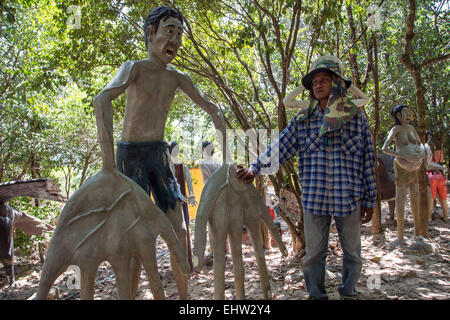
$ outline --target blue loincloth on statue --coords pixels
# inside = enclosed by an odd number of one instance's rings
[[[149,195],[152,194],[157,206],[165,213],[170,205],[173,210],[179,198],[182,202],[184,198],[181,193],[177,182],[170,166],[167,150],[167,142],[163,141],[152,141],[150,142],[133,143],[125,142],[118,142],[117,145],[116,159],[118,170],[129,177],[145,190]]]

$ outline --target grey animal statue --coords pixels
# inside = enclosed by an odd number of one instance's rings
[[[235,282],[236,298],[240,300],[245,298],[244,276],[245,272],[242,259],[242,229],[244,225],[250,231],[259,272],[263,295],[266,300],[272,298],[262,242],[259,231],[261,219],[269,229],[283,255],[287,256],[288,252],[261,196],[252,184],[243,184],[237,179],[235,165],[225,164],[211,175],[203,189],[196,217],[194,246],[193,255],[194,269],[199,270],[203,267],[206,242],[206,230],[208,221],[212,232],[213,239],[212,244],[213,252],[214,288],[214,299],[222,301],[225,297],[225,242],[228,234],[230,240]]]
[[[84,183],[70,198],[63,209],[57,226],[49,246],[40,281],[36,299],[46,299],[52,285],[59,275],[71,265],[79,265],[81,274],[80,285],[80,299],[93,299],[94,291],[94,282],[98,266],[103,261],[109,261],[115,273],[119,299],[135,299],[142,263],[147,274],[154,299],[164,299],[165,297],[157,268],[156,251],[156,238],[160,234],[167,244],[171,254],[177,262],[182,272],[187,275],[191,272],[184,252],[167,217],[151,200],[142,188],[130,179],[116,170],[107,170],[103,169]]]

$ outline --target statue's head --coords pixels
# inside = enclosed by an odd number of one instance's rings
[[[183,27],[183,18],[177,10],[166,6],[161,6],[152,10],[147,17],[144,26],[145,40],[146,48],[154,55],[155,55],[164,62],[168,63],[174,59],[182,43]]]
[[[214,153],[214,146],[212,142],[210,141],[204,141],[202,144],[202,153],[204,158],[208,159],[212,157]]]
[[[426,137],[425,141],[428,143],[431,142],[432,137],[432,133],[428,130],[426,130]]]
[[[400,125],[405,123],[405,121],[409,122],[409,111],[408,106],[404,104],[401,104],[394,107],[393,108],[391,112],[391,115],[394,119],[396,125]]]
[[[168,145],[168,150],[172,160],[175,163],[179,153],[180,149],[179,144],[175,141],[170,141]]]

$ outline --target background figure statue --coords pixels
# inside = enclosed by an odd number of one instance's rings
[[[396,214],[398,231],[397,240],[393,245],[404,244],[404,213],[407,193],[409,192],[411,201],[411,209],[414,221],[415,236],[419,235],[419,170],[425,155],[425,150],[415,129],[410,123],[410,115],[408,106],[404,105],[398,105],[392,109],[391,114],[395,122],[395,126],[391,129],[382,149],[384,153],[389,154],[395,157],[394,163],[394,167],[396,190],[396,205],[395,210]],[[396,149],[389,148],[394,140]]]
[[[169,144],[168,150],[171,158],[173,167],[173,171],[178,182],[181,194],[186,198],[183,202],[182,205],[186,226],[187,256],[190,267],[193,269],[191,244],[189,228],[189,215],[188,206],[195,206],[197,202],[194,195],[191,175],[188,167],[184,164],[179,162],[177,158],[180,150],[179,145],[176,141],[171,141]],[[187,196],[186,185],[189,193],[189,196]]]
[[[218,169],[220,168],[221,164],[217,163],[212,157],[214,153],[214,146],[212,142],[210,141],[204,141],[202,144],[202,155],[204,159],[205,160],[200,163],[200,168],[202,176],[203,182],[205,184],[210,176]]]
[[[426,152],[425,165],[430,185],[430,194],[431,199],[429,203],[429,220],[433,219],[432,218],[433,208],[433,203],[437,195],[441,204],[442,212],[442,217],[445,222],[447,220],[448,212],[446,180],[445,176],[439,171],[443,171],[444,167],[433,161],[433,154],[430,146],[432,135],[430,131],[426,131],[426,139],[425,148]]]

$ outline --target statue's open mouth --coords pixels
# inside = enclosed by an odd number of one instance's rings
[[[174,52],[174,50],[172,49],[166,49],[166,55],[172,57]]]

